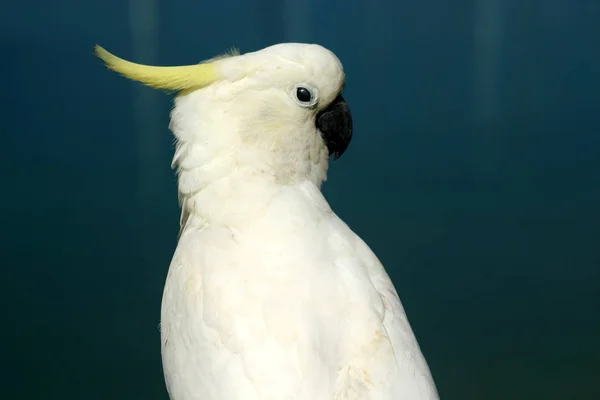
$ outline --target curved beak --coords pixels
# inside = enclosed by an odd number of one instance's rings
[[[316,127],[320,132],[327,146],[330,156],[333,155],[334,159],[337,159],[345,152],[349,145],[352,137],[352,131],[353,127],[350,109],[340,93],[334,101],[317,115],[316,122]]]

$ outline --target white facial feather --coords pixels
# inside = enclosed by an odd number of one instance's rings
[[[212,194],[203,196],[202,191],[216,192],[233,188],[237,191],[247,190],[248,199],[252,198],[254,186],[247,188],[247,182],[259,176],[280,185],[287,185],[309,180],[319,187],[325,179],[328,166],[328,150],[314,123],[316,113],[328,105],[341,91],[345,77],[341,63],[334,54],[321,46],[290,43],[272,46],[257,52],[217,60],[217,68],[229,79],[177,98],[171,116],[171,129],[177,139],[177,148],[173,163],[179,170],[179,189],[182,206],[182,225],[190,213],[213,216],[219,212],[212,207],[222,209],[221,204],[211,204],[202,198],[216,198]],[[302,108],[293,97],[297,84],[306,84],[318,91],[318,102],[314,108]],[[253,202],[244,204],[228,204],[241,212]],[[227,198],[226,193],[220,193],[219,198]]]

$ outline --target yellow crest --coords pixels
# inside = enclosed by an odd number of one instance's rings
[[[195,65],[163,67],[143,65],[124,60],[112,54],[97,44],[95,47],[95,54],[104,61],[108,68],[117,72],[128,78],[142,83],[153,88],[171,91],[186,91],[186,92],[208,86],[222,79],[215,64],[211,61]]]

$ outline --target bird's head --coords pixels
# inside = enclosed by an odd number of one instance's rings
[[[329,157],[338,158],[346,151],[352,136],[352,121],[349,109],[341,93],[345,82],[343,67],[337,57],[327,49],[315,44],[285,43],[241,55],[234,53],[221,56],[193,65],[170,67],[149,66],[132,63],[116,57],[100,47],[96,47],[96,54],[112,69],[129,78],[158,89],[178,92],[171,118],[171,128],[179,142],[174,162],[181,169],[249,168],[269,174],[282,183],[309,178],[319,185],[325,178]]]

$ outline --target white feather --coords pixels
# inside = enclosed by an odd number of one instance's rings
[[[393,285],[382,266],[366,244],[334,214],[319,190],[327,172],[327,149],[308,112],[290,100],[288,88],[302,80],[318,87],[323,106],[337,96],[345,80],[341,63],[332,53],[316,45],[284,44],[242,56],[225,59],[222,69],[233,78],[176,99],[171,126],[178,142],[174,163],[179,169],[179,189],[182,202],[182,232],[165,284],[161,320],[163,366],[169,393],[172,400],[352,400],[438,399],[435,386]]]

